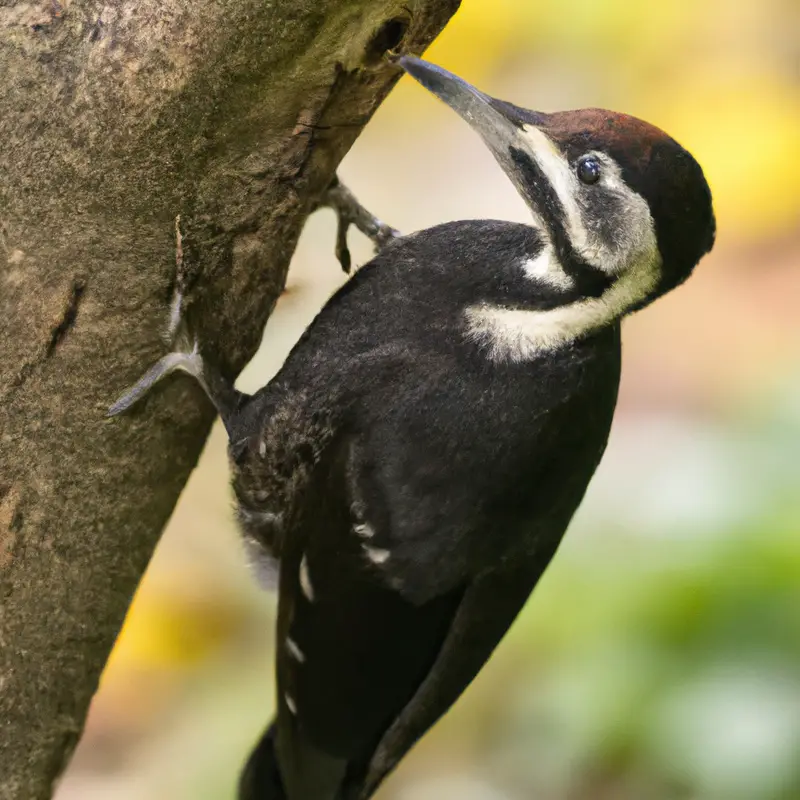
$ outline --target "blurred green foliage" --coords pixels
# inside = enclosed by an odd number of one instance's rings
[[[699,555],[692,544],[648,541],[626,542],[614,561],[604,561],[602,551],[577,563],[557,562],[513,637],[522,662],[538,664],[531,675],[520,678],[493,743],[496,758],[522,797],[592,797],[597,780],[614,797],[766,800],[800,796],[800,610],[800,544],[796,509],[747,530],[730,532],[730,538]]]

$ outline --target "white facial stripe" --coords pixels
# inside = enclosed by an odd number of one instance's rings
[[[531,154],[552,186],[564,210],[567,220],[567,233],[574,249],[582,254],[586,247],[587,237],[580,210],[576,198],[579,188],[579,182],[567,160],[557,149],[553,142],[539,129],[531,125],[525,125],[522,129],[522,134]]]
[[[635,267],[616,281],[598,298],[587,299],[544,311],[506,308],[488,304],[468,307],[465,312],[468,338],[487,349],[490,359],[498,361],[526,361],[571,342],[587,333],[598,329],[622,317],[626,311],[646,296],[657,284],[659,273],[659,261],[654,259]]]
[[[557,289],[566,290],[574,288],[574,281],[565,271],[557,258],[552,246],[548,242],[537,256],[522,263],[522,269],[531,280]]]
[[[522,130],[522,141],[552,186],[564,211],[567,235],[575,252],[590,265],[609,274],[620,274],[643,255],[657,252],[657,245],[653,222],[647,202],[623,182],[619,165],[606,153],[589,151],[602,165],[601,179],[597,186],[584,186],[578,179],[572,166],[547,135],[533,125],[525,125]],[[624,204],[624,226],[620,226],[618,241],[611,245],[600,237],[587,222],[586,212],[581,203],[582,192],[603,191],[613,193],[619,203]],[[543,222],[538,209],[532,208],[538,225]]]

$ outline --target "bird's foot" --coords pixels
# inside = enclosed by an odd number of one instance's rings
[[[175,220],[176,254],[176,272],[172,298],[170,303],[168,319],[161,337],[171,350],[153,365],[111,405],[107,412],[108,416],[115,416],[126,411],[147,394],[157,382],[173,372],[180,371],[188,373],[198,381],[216,408],[227,428],[231,419],[239,407],[242,396],[200,353],[199,342],[190,332],[183,315],[183,305],[186,282],[183,261],[182,236],[180,226],[180,214]]]
[[[175,279],[167,324],[162,337],[167,345],[171,347],[176,346],[178,337],[185,327],[183,323],[183,301],[186,288],[187,278],[183,261],[183,236],[180,225],[182,215],[178,214],[175,218],[174,224],[175,236]]]
[[[345,273],[351,272],[351,258],[347,242],[347,233],[352,224],[372,241],[377,251],[403,234],[380,220],[363,207],[350,190],[339,181],[336,175],[318,203],[317,207],[329,207],[335,212],[338,222],[335,253]]]

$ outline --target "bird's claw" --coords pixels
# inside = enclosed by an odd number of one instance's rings
[[[380,220],[363,207],[353,194],[335,177],[321,198],[317,207],[329,207],[337,214],[337,230],[335,252],[343,270],[347,273],[351,272],[352,261],[347,242],[347,232],[352,224],[371,240],[378,251],[394,239],[402,236],[400,232]]]
[[[183,254],[183,237],[180,225],[181,218],[179,214],[175,219],[176,259],[175,279],[167,322],[162,332],[162,339],[171,350],[153,365],[108,408],[107,416],[115,416],[126,411],[147,394],[157,382],[176,371],[186,372],[198,381],[216,408],[227,428],[239,407],[242,395],[211,365],[201,356],[198,339],[190,333],[189,325],[184,317],[184,300],[187,278],[184,267]]]

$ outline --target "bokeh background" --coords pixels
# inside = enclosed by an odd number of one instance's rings
[[[561,551],[498,653],[455,709],[425,738],[381,792],[382,800],[798,800],[800,796],[800,100],[800,7],[795,0],[674,0],[657,4],[622,0],[467,0],[428,56],[495,95],[542,111],[598,105],[639,115],[666,129],[699,157],[712,186],[718,217],[718,245],[686,286],[626,323],[622,394],[607,455]],[[247,571],[232,520],[223,431],[216,427],[138,593],[92,709],[88,729],[58,795],[60,800],[228,800],[241,762],[273,711],[272,638],[274,599],[257,591]],[[526,220],[526,210],[475,134],[420,87],[405,78],[358,141],[339,172],[369,208],[406,233],[450,219],[490,217]],[[267,381],[317,309],[344,279],[333,256],[334,224],[330,211],[311,218],[293,263],[286,292],[265,332],[263,347],[239,382],[250,391]],[[352,250],[362,263],[370,257],[369,245],[353,231]]]

